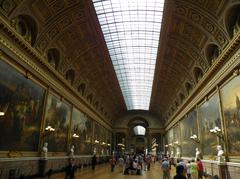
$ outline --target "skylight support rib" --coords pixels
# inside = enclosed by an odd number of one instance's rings
[[[96,11],[109,52],[125,101],[128,110],[137,109],[148,110],[151,96],[153,79],[156,61],[161,25],[164,2],[164,0],[92,0]]]

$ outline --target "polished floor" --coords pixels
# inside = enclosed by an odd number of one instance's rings
[[[93,171],[89,168],[90,169],[84,169],[77,172],[75,176],[76,179],[159,179],[163,178],[162,176],[162,172],[161,167],[159,163],[156,163],[152,165],[150,171],[143,171],[142,175],[123,175],[117,165],[114,172],[110,172],[110,165],[105,164],[96,167],[95,171]],[[57,174],[52,176],[51,175],[50,179],[63,179],[65,175],[61,174]],[[171,177],[172,179],[175,173],[175,169],[173,166],[171,172]]]

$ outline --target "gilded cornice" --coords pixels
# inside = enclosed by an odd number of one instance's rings
[[[78,94],[77,90],[72,87],[63,76],[56,71],[52,66],[47,63],[47,60],[42,57],[37,50],[36,50],[28,43],[27,43],[23,37],[16,33],[15,29],[11,26],[9,24],[1,15],[0,18],[0,27],[1,31],[0,42],[1,46],[5,48],[11,52],[15,56],[14,61],[28,69],[27,70],[48,86],[54,90],[55,90],[74,105],[81,109],[82,111],[86,113],[92,118],[108,129],[111,129],[111,125],[99,112],[95,111],[91,105],[82,97]],[[4,55],[4,51],[2,50],[1,54]]]
[[[224,78],[225,78],[239,65],[240,59],[240,50],[238,49],[240,45],[240,34],[239,32],[226,47],[215,61],[214,63],[204,75],[203,77],[195,87],[190,94],[186,99],[184,102],[173,115],[170,119],[166,124],[166,130],[168,130],[172,127],[190,110],[195,107],[196,104],[200,102],[207,94],[216,88],[219,84],[223,82]]]

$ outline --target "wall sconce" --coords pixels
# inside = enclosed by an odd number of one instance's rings
[[[45,131],[54,132],[55,130],[52,126],[48,125],[45,129]]]
[[[120,143],[116,145],[120,146],[125,147],[125,145],[121,143]]]
[[[111,146],[109,142],[107,145],[107,146]]]
[[[0,116],[4,116],[8,108],[9,104],[4,104],[6,105],[1,104],[3,105],[0,105]]]
[[[94,144],[99,144],[99,141],[97,140],[93,141],[96,143]]]
[[[179,141],[177,141],[173,142],[174,145],[179,146],[180,145]]]
[[[169,142],[168,147],[173,147],[173,145],[174,144],[170,143]]]
[[[75,132],[72,136],[74,138],[79,138],[79,134],[78,136]]]
[[[51,135],[51,132],[52,134],[55,130],[52,126],[48,125],[45,129],[45,131],[43,133],[43,138],[45,138]]]
[[[220,128],[216,126],[212,129],[210,129],[210,132],[218,136],[219,138],[224,139],[223,136],[223,134]]]
[[[190,140],[191,138],[194,142],[199,143],[200,143],[200,140],[199,140],[197,135],[195,134],[191,136],[190,135]]]
[[[169,147],[167,143],[165,146],[167,149]]]

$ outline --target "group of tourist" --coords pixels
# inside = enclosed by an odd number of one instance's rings
[[[203,175],[204,171],[203,164],[199,158],[198,157],[196,163],[195,160],[185,162],[181,159],[177,161],[179,162],[176,164],[176,174],[174,177],[174,179],[195,179],[195,178],[199,179],[203,179]],[[163,179],[170,179],[171,161],[169,158],[164,158],[162,161],[161,167],[163,171]]]
[[[129,174],[134,174],[141,175],[142,171],[143,170],[148,171],[146,170],[150,170],[151,163],[156,161],[156,158],[153,156],[149,154],[149,155],[140,154],[138,155],[129,155],[127,154],[123,156],[113,156],[110,160],[111,171],[113,172],[115,168],[116,165],[118,165],[119,171],[124,174],[126,175]]]

